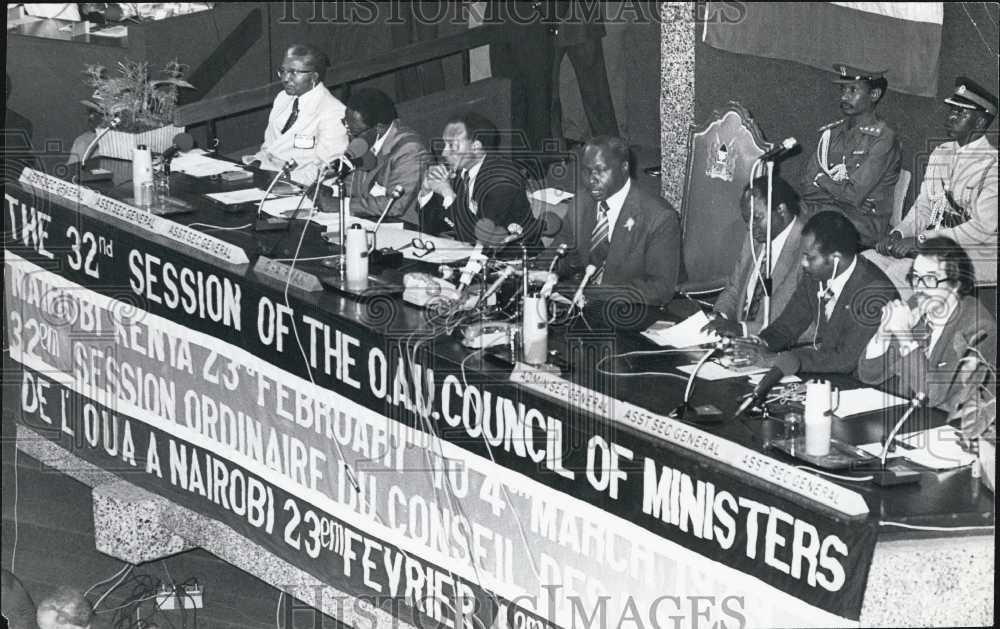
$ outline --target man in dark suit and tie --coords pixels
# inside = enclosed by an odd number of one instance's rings
[[[588,300],[657,307],[670,301],[674,295],[680,261],[681,231],[678,213],[666,201],[643,190],[630,179],[628,146],[618,137],[598,136],[585,145],[581,161],[580,184],[560,232],[551,245],[554,249],[565,243],[569,251],[555,269],[560,277],[566,279],[593,264],[595,270],[585,295]]]
[[[498,153],[499,134],[494,124],[484,117],[473,112],[454,114],[446,124],[443,134],[444,146],[441,155],[445,162],[427,168],[419,198],[421,231],[433,234],[451,230],[460,241],[477,242],[476,225],[487,220],[492,222],[491,226],[511,233],[523,233],[530,244],[537,242],[539,226],[533,215],[527,196],[525,178],[513,162]]]
[[[765,244],[767,240],[767,179],[760,176],[748,185],[741,200],[741,212],[750,229],[738,262],[715,304],[712,319],[703,330],[707,332],[712,331],[727,337],[756,335],[766,324],[779,316],[794,293],[801,275],[802,241],[803,220],[799,218],[799,196],[785,180],[778,177],[773,178],[771,220],[771,285],[769,318],[765,321],[764,286]],[[753,214],[751,217],[751,197],[753,201]]]
[[[353,92],[346,104],[345,124],[352,139],[359,138],[366,140],[377,163],[372,170],[357,169],[351,174],[350,193],[352,215],[379,216],[385,208],[391,191],[398,185],[403,189],[403,193],[390,210],[390,216],[418,225],[417,198],[421,183],[423,170],[430,158],[422,137],[400,122],[393,100],[379,89],[363,88]]]
[[[856,372],[859,357],[879,325],[882,307],[899,295],[886,275],[869,261],[857,255],[860,239],[859,231],[848,218],[836,211],[825,211],[815,215],[803,226],[803,275],[796,290],[779,318],[761,331],[759,337],[736,340],[733,353],[739,358],[760,365],[779,368],[785,376],[800,372],[852,374]],[[813,342],[803,347],[796,346],[801,335],[814,322],[816,331]]]

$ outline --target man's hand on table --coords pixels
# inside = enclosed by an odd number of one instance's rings
[[[702,333],[714,333],[726,338],[734,338],[743,336],[743,329],[739,322],[730,320],[717,313],[713,313],[709,321],[701,330]]]
[[[727,350],[726,361],[733,367],[757,366],[768,367],[774,366],[777,354],[770,351],[764,343],[757,337],[739,337],[733,339],[731,347]]]

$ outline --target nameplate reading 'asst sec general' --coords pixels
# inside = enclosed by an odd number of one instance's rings
[[[536,392],[584,411],[625,424],[635,429],[734,468],[851,517],[868,514],[868,507],[861,495],[819,477],[707,432],[571,382],[553,373],[518,362],[511,374],[510,380]]]
[[[234,265],[249,264],[249,259],[244,249],[207,234],[141,210],[119,200],[102,195],[95,191],[30,168],[24,168],[19,180],[21,184],[27,185],[61,198],[74,204],[78,204],[103,215],[108,216],[145,231],[162,235],[196,251],[210,256],[219,261]]]

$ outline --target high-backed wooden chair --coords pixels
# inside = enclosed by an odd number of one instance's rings
[[[682,250],[686,278],[678,287],[678,292],[692,297],[706,296],[723,288],[736,263],[748,229],[741,217],[739,203],[742,192],[749,181],[751,168],[755,160],[772,147],[763,137],[756,123],[746,109],[737,102],[730,102],[724,110],[714,112],[711,120],[702,128],[692,127],[689,137],[685,185],[681,213],[683,235]]]

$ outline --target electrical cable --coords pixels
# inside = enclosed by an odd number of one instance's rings
[[[958,531],[985,530],[994,531],[996,526],[990,525],[978,525],[949,527],[937,526],[914,525],[892,521],[880,521],[879,526],[891,526],[915,530],[928,531],[942,531],[947,532]]]
[[[102,584],[107,583],[121,576],[121,574],[127,570],[130,564],[125,564],[117,571],[109,577],[94,584],[84,592],[83,596],[87,597],[93,589]]]
[[[805,471],[813,473],[818,475],[825,476],[841,480],[853,482],[865,482],[873,480],[874,477],[871,475],[858,477],[846,476],[835,474],[818,469],[802,465],[796,465],[795,468]]]
[[[96,601],[93,606],[93,609],[96,610],[106,597],[120,585],[136,566],[130,564],[125,572],[118,581],[111,587],[100,597]]]

